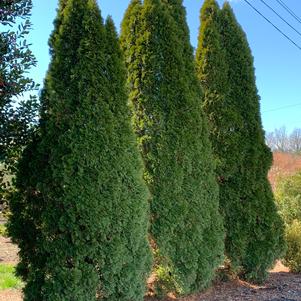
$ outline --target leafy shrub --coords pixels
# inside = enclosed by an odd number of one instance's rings
[[[154,267],[154,271],[156,279],[155,283],[154,288],[155,293],[158,298],[163,298],[170,293],[177,295],[181,295],[184,293],[183,288],[183,284],[180,279],[177,275],[177,272],[171,261],[165,257],[161,255],[159,250],[153,249],[154,253],[155,263]]]
[[[301,221],[301,171],[296,174],[291,176],[281,178],[278,183],[276,188],[276,192],[275,192],[279,210],[281,215],[284,220],[286,224],[291,224],[295,220]]]
[[[286,231],[287,251],[284,262],[290,269],[292,272],[299,273],[301,272],[301,222],[297,220],[294,220],[291,224],[287,226]]]
[[[180,282],[177,282],[176,278],[174,276],[174,272],[167,266],[160,265],[155,269],[156,279],[156,284],[155,288],[156,296],[160,298],[166,297],[165,296],[169,293],[173,293],[177,295],[179,295],[183,293],[182,287]]]
[[[282,178],[278,182],[275,194],[280,214],[285,222],[286,226],[286,235],[287,251],[284,259],[284,263],[291,269],[291,271],[301,273],[301,172],[298,172],[297,174]]]
[[[0,236],[2,236],[6,237],[7,235],[7,233],[5,225],[0,224]]]

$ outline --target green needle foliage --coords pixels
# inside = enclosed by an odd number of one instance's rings
[[[248,236],[249,240],[245,255],[242,262],[244,277],[253,281],[260,282],[267,277],[267,271],[273,264],[277,258],[281,257],[285,249],[284,236],[284,228],[283,223],[278,214],[270,184],[267,179],[267,175],[272,163],[272,155],[270,149],[266,146],[260,114],[260,100],[256,85],[253,57],[245,34],[239,25],[231,8],[228,2],[223,7],[221,17],[223,42],[223,46],[227,54],[226,58],[229,65],[229,75],[231,91],[229,97],[237,104],[244,121],[244,125],[242,129],[244,136],[240,143],[245,145],[245,154],[243,172],[245,173],[244,180],[246,191],[244,200],[248,200],[248,219],[249,231]]]
[[[243,129],[243,118],[241,115],[236,103],[229,98],[230,84],[228,76],[229,68],[226,58],[226,53],[222,44],[222,38],[220,30],[220,10],[215,0],[206,0],[203,5],[201,12],[201,25],[199,37],[199,42],[196,54],[197,73],[204,92],[203,99],[203,107],[209,122],[211,140],[217,165],[216,171],[220,188],[220,206],[224,215],[226,231],[226,254],[231,260],[232,268],[240,266],[242,257],[245,253],[248,237],[245,218],[245,205],[240,199],[240,195],[244,192],[244,188],[241,173],[244,155],[244,145],[240,143],[244,138],[244,132],[239,129]]]
[[[147,188],[142,179],[142,164],[131,127],[125,85],[125,70],[115,28],[110,18],[104,25],[95,0],[62,0],[60,4],[54,30],[50,40],[52,60],[49,69],[42,98],[42,115],[38,136],[25,151],[20,165],[17,181],[18,191],[11,202],[12,216],[8,230],[20,247],[21,262],[19,266],[19,272],[26,281],[25,301],[42,301],[142,300],[145,290],[145,283],[151,267],[151,256],[147,238],[149,209]],[[30,233],[25,231],[27,222]]]
[[[284,246],[283,237],[283,224],[277,212],[267,174],[272,162],[272,156],[270,150],[265,144],[260,114],[259,98],[256,86],[252,55],[245,34],[237,22],[231,8],[227,2],[221,11],[215,0],[206,0],[201,12],[202,25],[200,30],[199,43],[196,59],[199,79],[204,91],[203,106],[208,118],[213,147],[218,166],[217,171],[220,188],[220,206],[225,216],[226,238],[226,254],[231,261],[232,268],[237,271],[241,268],[241,275],[250,280],[259,282],[265,279],[267,270],[273,265],[274,261],[282,255]]]
[[[133,114],[133,123],[145,164],[145,177],[153,197],[151,205],[151,232],[156,260],[157,294],[164,294],[171,290],[178,294],[186,294],[204,288],[211,282],[215,270],[223,259],[223,233],[222,220],[218,210],[218,189],[214,175],[214,167],[207,127],[200,103],[201,93],[195,73],[192,48],[189,42],[189,35],[182,1],[145,0],[143,4],[139,1],[133,0],[126,12],[122,26],[121,42],[124,51],[128,75],[128,86],[130,90],[130,102]]]

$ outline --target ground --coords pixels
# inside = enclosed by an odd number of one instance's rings
[[[239,280],[229,282],[225,282],[217,284],[204,293],[186,298],[163,300],[166,301],[178,300],[185,301],[301,301],[301,275],[297,275],[289,272],[288,269],[278,262],[274,270],[270,272],[270,277],[264,285],[260,286],[255,286]],[[17,253],[17,248],[12,244],[8,238],[0,237],[0,263],[14,264],[17,263],[18,258]],[[22,301],[22,296],[20,290],[5,290],[0,292],[0,301]],[[146,298],[145,301],[157,301],[155,298]]]
[[[7,238],[0,236],[0,264],[16,264],[18,260],[17,252],[18,250],[16,246],[12,244],[10,240]],[[22,301],[22,299],[20,291],[16,290],[3,290],[5,291],[0,291],[0,301]]]

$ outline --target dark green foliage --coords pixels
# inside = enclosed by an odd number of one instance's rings
[[[230,6],[227,2],[222,9],[222,26],[223,46],[226,50],[227,55],[226,58],[229,66],[230,66],[228,75],[231,89],[229,95],[230,99],[236,103],[244,122],[241,130],[243,139],[239,142],[245,146],[242,151],[245,155],[243,163],[244,163],[242,171],[245,175],[243,179],[244,183],[244,187],[248,187],[245,196],[249,204],[248,220],[249,228],[248,238],[249,238],[246,254],[242,261],[242,265],[244,269],[244,276],[248,279],[256,281],[262,281],[267,275],[266,271],[272,266],[276,259],[282,255],[284,250],[284,235],[283,223],[277,212],[271,188],[267,178],[267,174],[272,164],[272,155],[270,150],[265,144],[264,134],[261,123],[259,98],[256,86],[255,75],[253,58],[244,32],[238,24]]]
[[[153,197],[151,205],[152,226],[151,231],[156,259],[157,293],[166,294],[170,289],[179,294],[185,294],[204,288],[211,282],[215,270],[223,259],[223,234],[222,221],[218,211],[218,190],[214,176],[212,156],[207,127],[199,101],[201,95],[194,69],[192,48],[190,44],[184,9],[181,1],[145,0],[143,4],[139,1],[133,0],[130,5],[123,21],[121,39],[128,72],[128,84],[130,91],[130,102],[133,113],[133,123],[145,164],[145,177]]]
[[[245,35],[235,18],[230,6],[227,2],[221,12],[215,0],[206,0],[201,13],[201,25],[197,55],[198,76],[204,91],[203,106],[208,118],[213,147],[218,166],[217,173],[220,186],[220,207],[224,214],[226,231],[226,254],[231,261],[233,270],[241,269],[241,273],[245,278],[255,281],[262,281],[267,275],[266,271],[283,252],[283,224],[277,213],[270,185],[267,179],[267,173],[271,165],[272,157],[270,150],[265,144],[260,115],[259,98],[256,87],[252,55]]]
[[[199,39],[199,43],[196,54],[197,73],[204,92],[203,101],[203,107],[209,122],[211,140],[217,165],[216,171],[220,187],[220,206],[224,215],[227,232],[226,239],[226,255],[231,259],[232,267],[236,267],[240,265],[240,261],[246,249],[247,239],[248,234],[245,228],[244,214],[245,206],[240,200],[240,195],[245,189],[242,184],[241,173],[241,167],[244,156],[243,149],[245,145],[241,145],[241,141],[244,137],[244,133],[238,129],[243,128],[243,118],[237,108],[237,104],[229,98],[230,85],[228,77],[229,67],[226,58],[226,53],[222,44],[222,37],[220,31],[220,10],[215,0],[206,0],[201,11],[201,25]]]
[[[26,101],[23,93],[32,91],[38,87],[31,78],[28,78],[26,73],[36,64],[35,58],[30,50],[26,37],[31,29],[30,17],[32,6],[32,0],[2,0],[0,4],[0,24],[1,28],[0,37],[0,212],[2,206],[6,204],[7,196],[12,189],[11,184],[9,180],[11,175],[15,172],[15,165],[21,150],[30,140],[34,129],[35,118],[37,113],[38,105],[35,97],[31,96]]]
[[[134,301],[143,299],[145,284],[151,265],[151,256],[147,240],[149,205],[148,200],[149,194],[142,178],[142,164],[131,128],[125,85],[125,71],[115,29],[110,18],[104,26],[95,0],[62,0],[60,5],[54,31],[50,40],[52,60],[49,69],[42,98],[42,108],[39,134],[23,154],[17,179],[18,190],[11,202],[12,216],[8,230],[20,247],[21,262],[18,270],[26,282],[25,301],[90,301],[98,299],[112,301],[123,300]]]
[[[15,185],[17,191],[11,194],[9,200],[9,206],[11,213],[8,225],[8,231],[14,243],[18,244],[19,250],[20,261],[17,267],[16,272],[25,282],[29,280],[29,269],[33,270],[42,265],[46,258],[40,256],[37,246],[37,243],[41,237],[41,211],[43,204],[43,200],[41,194],[36,187],[37,183],[43,174],[42,175],[43,168],[42,155],[41,157],[37,150],[37,146],[40,141],[40,138],[37,133],[30,143],[23,152],[17,166],[17,175]]]
[[[237,169],[237,159],[230,156],[230,152],[233,151],[233,146],[238,143],[240,137],[232,133],[231,128],[236,123],[238,125],[241,119],[238,113],[228,109],[231,104],[227,96],[229,89],[228,76],[227,78],[228,68],[225,58],[225,52],[221,44],[221,38],[219,26],[219,17],[220,11],[218,5],[215,0],[208,0],[204,2],[201,13],[201,25],[199,39],[199,43],[196,54],[197,73],[203,89],[203,107],[210,125],[210,135],[217,163],[217,173],[222,175],[226,179],[232,174],[234,169]],[[223,192],[221,190],[220,197],[223,197]]]

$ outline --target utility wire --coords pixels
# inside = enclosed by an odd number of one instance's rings
[[[268,4],[263,0],[260,0],[264,5],[274,12],[274,14],[275,14],[284,22],[298,34],[301,36],[300,30],[299,32],[293,25],[292,25],[288,22]]]
[[[294,45],[301,51],[301,47],[288,36],[281,30],[275,25],[266,17],[257,9],[247,0],[242,0],[245,2],[255,11],[269,23],[279,32],[288,40]]]
[[[266,113],[271,112],[278,111],[286,109],[295,107],[300,106],[301,106],[301,103],[296,103],[298,104],[294,104],[281,107],[277,108],[264,111],[261,113]]]
[[[276,0],[288,13],[300,23],[301,23],[301,19],[287,6],[284,2],[280,0]]]

